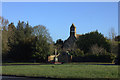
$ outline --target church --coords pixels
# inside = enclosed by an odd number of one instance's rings
[[[75,41],[80,37],[78,36],[82,36],[80,34],[76,34],[76,28],[74,24],[72,24],[70,28],[70,35],[67,40],[64,41],[63,48],[64,51],[70,50],[74,50],[75,47],[76,49],[76,45]]]
[[[67,40],[65,40],[62,47],[63,51],[64,52],[60,53],[55,52],[55,55],[52,55],[48,57],[48,62],[56,62],[55,58],[56,59],[57,59],[58,62],[71,62],[72,58],[72,55],[69,55],[68,51],[74,50],[76,47],[76,40],[77,40],[79,36],[82,36],[80,34],[76,34],[76,28],[74,24],[73,23],[70,27],[70,35]]]

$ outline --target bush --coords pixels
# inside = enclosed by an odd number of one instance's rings
[[[114,54],[110,53],[105,54],[101,54],[97,55],[98,54],[93,54],[87,53],[86,55],[82,56],[73,57],[72,61],[75,62],[114,62],[114,61],[116,57]]]
[[[74,50],[73,52],[73,50],[69,51],[70,55],[74,56],[72,57],[84,56],[84,52],[82,50],[78,49]]]
[[[76,49],[75,52],[76,53],[72,56],[84,56],[84,52],[82,50],[78,49]]]

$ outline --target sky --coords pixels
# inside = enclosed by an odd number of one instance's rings
[[[51,37],[52,37],[53,41],[55,41],[58,39],[66,40],[69,37],[70,29],[69,29],[73,22],[76,27],[76,30],[77,34],[84,34],[93,31],[97,30],[105,36],[109,37],[109,33],[111,28],[114,28],[117,36],[118,34],[118,3],[116,2],[3,2],[2,5],[2,15],[4,18],[9,20],[9,23],[13,22],[15,26],[16,26],[19,20],[22,21],[27,22],[27,20],[32,27],[33,27],[37,25],[45,25],[49,32]]]

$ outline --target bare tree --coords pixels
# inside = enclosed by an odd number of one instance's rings
[[[114,40],[116,35],[116,34],[115,30],[112,26],[109,32],[109,39]]]
[[[116,41],[115,40],[116,33],[114,28],[112,26],[109,32],[109,37],[111,48],[111,53],[117,54],[118,50],[118,42]]]
[[[96,44],[92,46],[91,45],[90,52],[90,53],[95,54],[104,54],[106,51],[104,48],[100,47]]]
[[[46,38],[49,43],[52,43],[52,39],[48,31],[45,26],[41,25],[36,25],[38,26],[34,26],[33,30],[33,34],[36,36],[41,36],[45,38]]]

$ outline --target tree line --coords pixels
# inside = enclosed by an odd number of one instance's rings
[[[16,27],[13,23],[8,24],[9,22],[3,18],[2,21],[2,57],[3,61],[7,61],[24,62],[32,61],[37,62],[45,62],[47,61],[47,57],[52,53],[54,53],[51,51],[55,51],[50,48],[53,46],[53,42],[51,37],[48,31],[45,26],[41,25],[33,26],[35,27],[30,26],[28,22],[26,23],[22,21],[22,22],[19,21]]]
[[[1,19],[3,20],[1,21],[2,27],[1,29],[2,33],[2,56],[3,62],[13,61],[14,62],[47,62],[48,56],[52,54],[54,54],[54,50],[57,49],[58,53],[62,53],[63,51],[62,47],[64,43],[65,42],[61,39],[59,39],[55,42],[53,42],[51,37],[46,27],[42,25],[31,26],[28,22],[26,23],[23,21],[18,21],[18,23],[16,27],[13,22],[9,24],[9,21],[1,17],[0,18]],[[89,62],[87,61],[96,62],[111,62],[115,61],[116,57],[118,57],[118,45],[120,40],[120,36],[115,36],[112,30],[111,37],[112,38],[108,38],[104,37],[104,35],[100,33],[96,30],[97,31],[92,31],[85,34],[80,35],[76,42],[76,47],[72,50],[68,51],[70,55],[74,56],[73,57],[72,61],[75,62]]]
[[[79,37],[76,41],[76,47],[74,49],[70,50],[69,49],[69,54],[71,54],[73,58],[72,59],[73,62],[114,62],[118,56],[118,45],[120,37],[119,36],[111,35],[113,37],[111,38],[104,37],[104,35],[98,32],[98,30],[95,31],[92,31],[85,34],[83,34],[80,36]],[[56,44],[55,44],[57,48],[60,51],[58,52],[62,52],[62,49],[64,42],[62,39],[58,39],[56,42]]]

